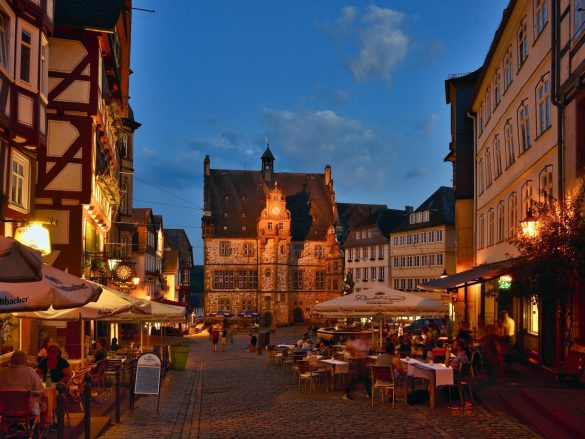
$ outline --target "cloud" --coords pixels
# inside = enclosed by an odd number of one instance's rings
[[[358,18],[359,12],[353,7],[347,7],[343,8],[339,17],[334,24],[326,24],[324,28],[327,34],[334,39],[342,49],[346,66],[356,81],[363,82],[373,78],[381,78],[390,84],[393,73],[407,55],[411,44],[411,39],[401,27],[406,16],[401,12],[388,8],[379,7],[372,4]]]
[[[417,43],[413,51],[416,52],[416,57],[412,63],[412,67],[417,68],[422,68],[432,64],[436,61],[439,55],[444,52],[445,46],[443,42],[439,40],[432,39],[426,41],[422,43]]]
[[[188,148],[173,148],[173,154],[169,154],[165,151],[160,151],[145,147],[139,148],[135,151],[135,161],[136,175],[150,183],[160,187],[177,189],[178,188],[191,187],[201,178],[202,172],[204,154],[196,150]]]
[[[437,128],[439,121],[439,116],[436,114],[431,114],[431,115],[415,123],[415,126],[418,131],[421,131],[428,137],[432,136],[435,132]]]
[[[427,168],[423,166],[419,166],[418,168],[412,169],[405,174],[404,177],[406,179],[414,179],[422,177],[427,175],[428,174],[428,170]]]
[[[315,111],[311,110],[292,111],[263,108],[259,120],[267,129],[270,134],[271,143],[274,147],[273,152],[280,150],[297,164],[299,169],[305,172],[309,169],[321,168],[328,163],[332,165],[334,172],[338,177],[336,187],[348,190],[360,185],[372,190],[383,190],[384,175],[397,157],[385,131],[359,120],[342,116],[329,109]]]

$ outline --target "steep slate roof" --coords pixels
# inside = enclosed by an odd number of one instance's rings
[[[180,266],[184,268],[189,268],[193,266],[192,253],[192,246],[184,229],[165,229],[164,232],[165,238],[165,242],[170,244],[170,247],[178,252],[179,258]]]
[[[404,210],[400,210],[383,208],[376,211],[369,217],[354,227],[350,228],[348,233],[344,242],[344,247],[350,248],[351,247],[372,245],[387,242],[391,232],[403,222],[406,214]],[[380,233],[373,236],[359,239],[356,239],[353,231],[359,229],[373,226],[375,225]]]
[[[163,272],[168,273],[175,273],[179,267],[179,255],[177,251],[173,249],[164,251],[164,261]]]
[[[277,182],[286,199],[286,208],[291,212],[291,233],[293,241],[312,240],[325,240],[328,227],[334,224],[333,212],[328,189],[325,184],[324,174],[288,173],[273,173],[271,182],[264,181],[261,171],[223,170],[211,170],[206,178],[206,206],[211,212],[214,220],[216,237],[236,237],[257,238],[257,222],[266,204],[267,196]],[[246,230],[241,229],[244,225]]]
[[[57,0],[55,3],[55,25],[87,28],[94,28],[102,30],[109,30],[114,28],[118,20],[120,14],[124,8],[124,0]]]
[[[409,224],[409,215],[407,214],[401,225],[396,228],[393,232],[398,232],[440,225],[453,225],[455,221],[454,207],[455,203],[453,188],[442,186],[419,206],[414,212],[430,210],[430,220],[426,222],[421,222],[413,224]]]
[[[345,237],[350,228],[355,227],[372,217],[373,214],[382,209],[387,209],[386,205],[365,204],[351,203],[340,203],[336,203],[339,222],[343,230],[341,238]]]
[[[151,208],[133,208],[132,211],[132,217],[133,221],[139,224],[141,224],[148,225],[152,212]]]
[[[268,159],[275,160],[275,158],[272,153],[269,147],[268,145],[262,156],[261,155],[261,159]]]

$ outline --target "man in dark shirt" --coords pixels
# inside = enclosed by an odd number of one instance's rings
[[[96,344],[96,349],[94,353],[94,356],[93,363],[97,363],[100,361],[104,360],[107,356],[106,348],[107,342],[105,338],[101,337],[97,339]]]

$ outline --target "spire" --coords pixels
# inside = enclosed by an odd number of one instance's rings
[[[275,159],[269,147],[269,140],[267,136],[265,140],[266,142],[266,149],[261,157],[262,163],[262,173],[264,180],[268,181],[272,181],[273,169],[273,163]]]

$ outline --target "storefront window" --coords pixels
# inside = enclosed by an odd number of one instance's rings
[[[537,335],[539,334],[539,312],[538,303],[530,298],[526,305],[526,328],[529,333]]]

